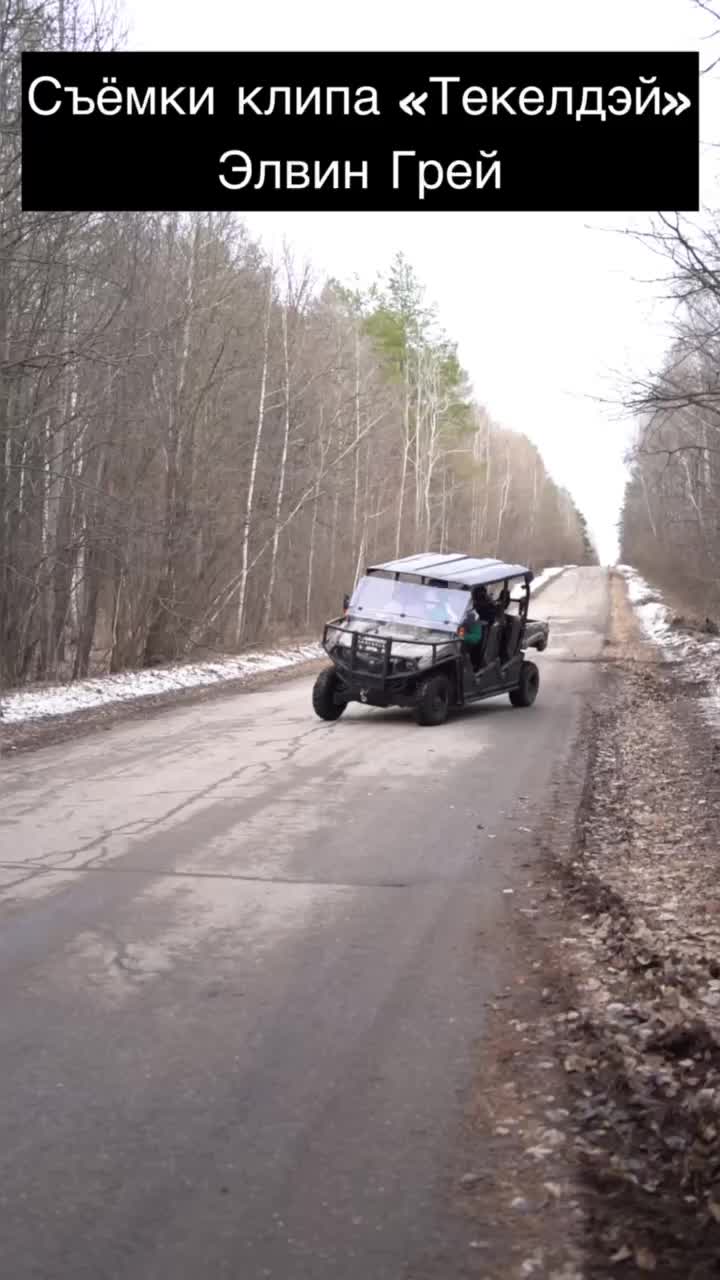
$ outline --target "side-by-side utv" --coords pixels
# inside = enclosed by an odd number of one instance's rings
[[[369,567],[346,601],[343,615],[325,624],[322,643],[333,664],[319,674],[313,689],[313,710],[324,720],[337,720],[351,701],[377,707],[411,707],[420,725],[438,725],[445,721],[451,708],[507,693],[513,707],[530,707],[539,689],[539,668],[525,657],[525,649],[545,650],[550,626],[527,617],[533,571],[521,565],[457,554],[424,553]]]

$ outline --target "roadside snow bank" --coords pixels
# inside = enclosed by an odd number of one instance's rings
[[[542,587],[567,570],[577,567],[572,565],[545,568],[533,581],[530,586],[531,595],[538,591]]]
[[[654,588],[631,566],[621,564],[616,567],[625,579],[629,596],[646,637],[656,644],[665,660],[681,662],[684,676],[693,683],[709,682],[711,687],[711,699],[715,716],[720,708],[720,638],[684,629],[681,624],[673,622],[673,613],[663,601],[662,594]]]
[[[16,724],[26,721],[66,715],[102,706],[180,690],[212,685],[225,681],[247,679],[259,673],[286,668],[323,657],[323,652],[318,645],[307,645],[292,649],[250,653],[203,663],[176,664],[167,668],[135,671],[83,680],[69,685],[56,685],[8,694],[0,698],[0,721],[4,724]]]
[[[661,593],[655,589],[630,566],[621,564],[616,566],[625,579],[629,598],[633,604],[646,636],[662,647],[670,649],[683,648],[690,636],[671,629],[672,614],[668,607],[663,603]]]

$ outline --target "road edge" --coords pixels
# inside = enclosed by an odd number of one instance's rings
[[[285,667],[225,681],[183,689],[175,689],[159,694],[146,694],[132,700],[108,703],[96,709],[80,710],[64,715],[40,718],[9,725],[0,724],[0,757],[12,757],[25,753],[38,751],[77,738],[112,729],[117,726],[222,699],[252,693],[280,682],[284,683],[316,674],[326,664],[319,658]]]

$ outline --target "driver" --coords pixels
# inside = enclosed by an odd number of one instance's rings
[[[472,596],[473,607],[479,620],[489,626],[500,616],[501,610],[500,603],[496,604],[489,594],[486,586],[482,585],[473,589]]]
[[[497,603],[491,597],[486,586],[481,585],[474,588],[471,595],[472,608],[468,613],[464,626],[463,644],[470,649],[470,660],[476,670],[480,665],[485,642],[489,629],[496,620],[502,616],[506,603],[503,594]]]
[[[478,598],[475,590],[471,595],[471,604],[463,620],[462,628],[463,646],[469,650],[469,655],[472,665],[476,669],[479,663],[487,624],[487,620],[483,616],[481,611],[483,600]]]

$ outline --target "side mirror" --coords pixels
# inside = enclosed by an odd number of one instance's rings
[[[346,592],[343,597],[343,612],[346,613],[348,612],[350,601],[350,595]]]

